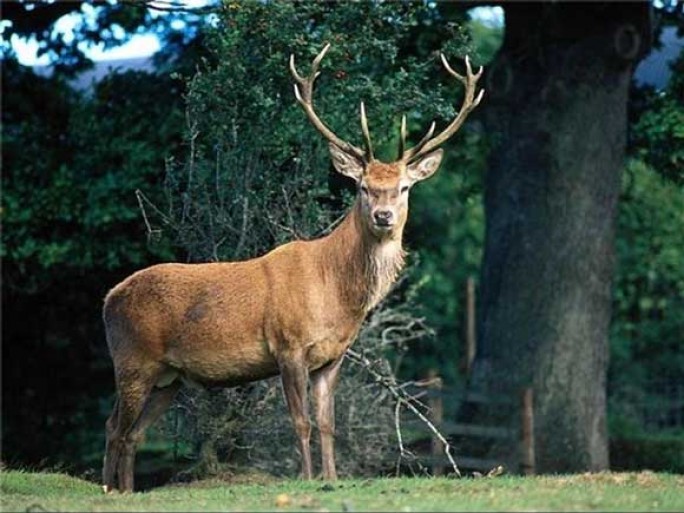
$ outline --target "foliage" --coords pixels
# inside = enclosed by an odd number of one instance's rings
[[[104,495],[98,485],[60,474],[35,474],[26,472],[10,471],[0,474],[0,504],[3,510],[20,511],[37,508],[60,511],[229,511],[300,511],[304,510],[351,511],[355,510],[372,511],[528,511],[681,511],[684,507],[681,488],[684,483],[681,476],[650,472],[581,474],[572,476],[504,477],[456,480],[447,478],[353,479],[326,485],[316,481],[293,481],[250,475],[225,476],[225,481],[214,479],[187,486],[174,485],[152,490],[147,493]]]
[[[482,179],[487,151],[484,135],[474,132],[459,136],[448,148],[441,170],[423,187],[417,188],[413,194],[413,203],[407,231],[408,247],[418,252],[416,273],[420,280],[416,301],[431,327],[435,329],[437,335],[430,346],[409,348],[411,376],[424,378],[431,369],[437,370],[449,386],[462,384],[462,374],[458,372],[463,354],[466,301],[465,289],[467,279],[477,277],[481,258],[484,233],[484,214],[482,200]]]
[[[673,414],[677,407],[677,387],[684,379],[684,362],[680,348],[684,322],[680,313],[684,307],[684,254],[681,243],[684,226],[684,152],[684,131],[684,54],[672,64],[671,80],[664,91],[656,92],[649,88],[635,89],[631,113],[629,149],[632,156],[626,167],[619,211],[616,247],[618,263],[614,284],[613,323],[611,337],[611,360],[609,374],[609,412],[611,416],[611,431],[616,437],[633,439],[653,431],[678,428]]]
[[[641,161],[630,161],[625,174],[623,192],[618,219],[617,258],[618,266],[614,288],[614,319],[611,341],[610,398],[612,415],[626,416],[644,427],[643,411],[659,394],[658,388],[667,383],[681,383],[684,364],[680,348],[684,322],[680,313],[684,307],[684,256],[681,245],[681,235],[684,231],[684,199],[681,188],[674,186]]]
[[[611,468],[617,471],[621,471],[647,468],[656,471],[684,474],[684,437],[682,432],[678,434],[662,435],[651,435],[613,436],[611,440]]]
[[[642,160],[650,165],[659,173],[676,184],[684,185],[684,53],[671,64],[672,71],[671,80],[664,91],[656,91],[651,88],[636,91],[636,101],[631,113],[632,123],[630,134],[630,151],[633,156]]]
[[[130,72],[111,76],[98,84],[91,98],[82,99],[58,78],[52,79],[31,76],[31,71],[14,66],[5,76],[7,109],[3,109],[4,135],[3,156],[7,165],[2,202],[3,223],[6,229],[3,234],[2,255],[13,271],[9,285],[31,290],[48,284],[53,267],[57,266],[82,272],[97,269],[117,269],[123,266],[138,266],[146,259],[147,251],[144,238],[129,244],[125,232],[140,228],[139,209],[131,190],[158,181],[162,159],[158,148],[173,148],[179,138],[179,122],[175,120],[173,106],[180,87],[160,77],[153,83],[145,74]],[[149,97],[157,95],[158,101],[149,102]]]
[[[503,27],[498,27],[490,24],[484,23],[476,19],[468,20],[467,27],[475,49],[473,56],[474,64],[485,66],[491,62],[501,46],[503,42],[503,38],[504,34]]]
[[[301,69],[305,69],[327,40],[335,43],[323,64],[322,75],[318,81],[318,108],[337,133],[351,141],[359,139],[357,109],[349,107],[349,98],[363,99],[367,104],[375,144],[388,159],[388,149],[396,149],[399,115],[409,113],[411,128],[420,128],[420,122],[436,114],[443,118],[453,115],[453,107],[441,85],[435,83],[435,53],[403,56],[403,52],[416,49],[409,46],[419,23],[436,14],[421,6],[354,5],[344,6],[305,4],[296,6],[248,2],[228,6],[219,25],[207,42],[211,54],[205,64],[210,67],[193,76],[188,95],[190,160],[179,166],[170,165],[169,184],[173,194],[180,196],[187,190],[196,199],[193,204],[175,203],[163,221],[192,219],[191,226],[210,224],[218,231],[210,245],[223,240],[221,251],[211,249],[204,257],[235,258],[256,254],[294,234],[309,238],[321,227],[321,219],[313,211],[301,217],[313,222],[294,233],[291,219],[274,219],[270,214],[284,210],[279,202],[289,203],[289,209],[307,209],[312,204],[327,204],[338,210],[344,203],[342,189],[350,190],[350,183],[322,172],[330,167],[326,149],[313,128],[309,126],[293,98],[292,83],[287,66],[288,55],[294,54]],[[233,231],[244,221],[248,229],[262,231],[249,237],[260,242],[260,247],[242,248],[239,234],[226,235],[223,231]],[[222,212],[210,218],[199,210],[208,201],[221,205]],[[268,223],[258,223],[265,217],[287,228],[278,235]],[[257,217],[244,220],[243,201]],[[363,20],[355,32],[347,32],[348,25]],[[229,185],[222,193],[217,187],[207,188],[207,184]],[[250,38],[243,38],[242,27],[249,27]],[[306,196],[295,187],[302,180]],[[454,40],[445,48],[453,53]],[[226,190],[232,194],[231,199],[221,196]],[[335,197],[329,197],[329,184]],[[196,216],[205,216],[201,222]]]
[[[4,166],[2,203],[3,317],[3,459],[35,462],[63,458],[76,462],[91,450],[100,450],[104,412],[101,394],[112,386],[100,318],[101,299],[109,287],[134,269],[170,255],[168,247],[157,245],[152,253],[146,244],[144,227],[133,189],[157,184],[163,176],[163,151],[172,151],[179,142],[182,128],[179,105],[181,84],[166,77],[133,72],[109,76],[85,96],[69,88],[61,75],[43,79],[10,59],[3,62],[3,154]]]
[[[440,170],[425,186],[419,187],[413,192],[411,213],[407,228],[408,249],[416,249],[416,274],[420,279],[416,301],[420,312],[436,333],[431,345],[410,346],[403,373],[411,377],[424,377],[432,370],[436,370],[448,386],[462,387],[464,383],[463,365],[466,309],[466,280],[478,277],[484,237],[483,178],[487,166],[488,142],[486,134],[482,132],[477,110],[472,114],[460,133],[445,144],[445,157]],[[492,27],[475,20],[464,23],[468,30],[472,48],[468,50],[475,64],[485,64],[491,61],[502,42],[503,27]],[[455,16],[457,12],[449,13],[449,6],[440,5],[440,13]]]

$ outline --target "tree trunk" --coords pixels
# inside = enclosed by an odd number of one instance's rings
[[[481,282],[478,353],[470,386],[489,392],[515,392],[530,385],[534,391],[534,431],[538,472],[596,471],[608,468],[606,413],[606,378],[614,251],[615,218],[626,140],[628,91],[634,64],[650,43],[649,6],[641,3],[615,4],[549,2],[505,4],[506,34],[502,48],[487,74],[485,123],[494,143],[485,184],[486,236]],[[518,455],[511,443],[492,449],[492,454],[515,468]],[[511,408],[502,422],[519,423],[519,408]]]

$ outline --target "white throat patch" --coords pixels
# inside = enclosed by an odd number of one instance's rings
[[[390,240],[379,243],[369,255],[370,259],[368,267],[368,293],[366,301],[366,309],[369,310],[376,306],[387,294],[404,264],[404,253],[400,240]]]

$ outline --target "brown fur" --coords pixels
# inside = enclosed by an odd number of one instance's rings
[[[390,186],[394,185],[400,178],[402,173],[402,169],[397,163],[389,164],[375,160],[368,164],[368,167],[366,173],[368,177],[372,177],[372,181],[380,188],[386,184]]]
[[[338,358],[354,337],[366,313],[385,295],[403,265],[403,254],[400,241],[392,239],[378,241],[371,236],[359,237],[358,208],[355,208],[334,232],[321,239],[288,243],[261,257],[242,262],[199,264],[160,264],[137,272],[112,289],[105,299],[104,316],[110,351],[115,364],[128,363],[128,354],[148,358],[206,382],[233,380],[241,382],[263,379],[278,373],[277,356],[307,346],[309,356],[307,360],[309,370],[314,370]]]

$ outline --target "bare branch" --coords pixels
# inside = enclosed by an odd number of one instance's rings
[[[153,229],[149,220],[145,206],[145,204],[149,205],[155,213],[159,215],[165,223],[169,224],[169,218],[164,214],[144,195],[140,189],[136,189],[135,193],[138,204],[142,214],[144,222],[146,226],[146,231],[148,242],[155,242],[161,235],[161,230],[157,229]]]
[[[244,245],[246,239],[247,233],[249,213],[249,196],[244,196],[242,204],[242,220],[239,238],[234,254],[239,257]]]
[[[197,14],[208,14],[217,12],[220,8],[220,1],[208,1],[209,5],[197,6],[199,5],[191,5],[187,2],[182,0],[146,0],[141,3],[147,8],[158,11],[167,12],[183,12]],[[140,5],[141,1],[131,0],[124,0],[124,2],[133,5]]]
[[[364,368],[374,379],[376,383],[384,387],[395,397],[398,405],[403,404],[427,426],[430,430],[440,441],[443,445],[445,454],[449,461],[456,475],[461,478],[460,471],[451,453],[451,446],[443,435],[434,425],[415,405],[415,397],[410,396],[403,387],[398,386],[394,377],[383,375],[377,371],[369,360],[352,349],[348,349],[346,354],[352,362]],[[400,450],[402,454],[406,451],[400,443]],[[395,420],[395,426],[398,426],[398,421]]]

